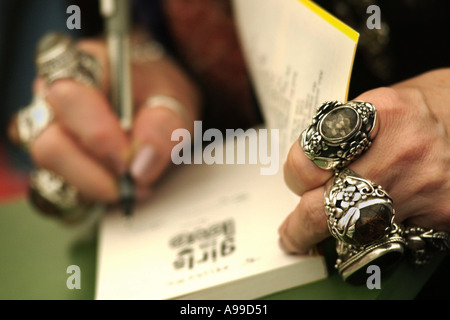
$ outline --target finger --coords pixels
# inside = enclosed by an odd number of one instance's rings
[[[156,108],[148,108],[144,107],[140,111],[136,119],[133,131],[134,146],[136,153],[132,163],[130,171],[137,184],[141,186],[147,186],[154,182],[168,166],[171,162],[171,152],[176,142],[171,141],[172,134],[176,129],[185,127],[185,125],[181,116],[169,109],[164,107]]]
[[[108,103],[104,97],[94,89],[75,82],[71,80],[60,80],[52,85],[49,89],[47,99],[54,111],[56,121],[62,125],[88,152],[94,155],[102,162],[112,169],[119,173],[123,173],[126,169],[127,155],[129,145],[127,137],[121,127],[118,119],[111,109]]]
[[[196,85],[170,60],[165,58],[157,61],[135,65],[134,80],[134,88],[136,100],[139,106],[132,132],[134,157],[130,169],[132,175],[139,186],[148,186],[156,180],[171,163],[171,151],[177,142],[172,141],[172,133],[177,129],[183,128],[192,133],[194,120],[198,117],[200,105],[200,99]],[[163,99],[154,100],[155,97],[163,97]]]
[[[285,220],[279,228],[280,243],[283,249],[288,253],[305,254],[313,247],[320,242],[330,236],[327,224],[327,219],[324,207],[324,187],[320,187],[304,193],[298,205],[294,210]]]
[[[129,143],[126,134],[122,129],[117,115],[115,115],[108,102],[104,90],[94,88],[75,81],[71,79],[60,79],[51,84],[47,90],[46,94],[46,98],[54,111],[56,121],[62,125],[72,137],[80,143],[80,145],[115,172],[120,174],[125,172],[127,165],[129,150]],[[103,79],[101,87],[107,83],[107,60],[105,54],[105,47],[99,43],[93,42],[83,42],[80,45],[85,51],[97,57],[103,67]]]
[[[309,190],[314,189],[324,184],[332,176],[332,172],[320,168],[314,164],[311,160],[307,158],[298,142],[295,142],[292,146],[288,154],[287,159],[284,165],[284,178],[286,183],[291,190],[298,195],[302,195]]]
[[[17,116],[14,116],[11,120],[8,126],[7,131],[8,136],[11,142],[12,142],[17,145],[20,145],[21,142],[20,139],[17,122]]]
[[[63,177],[66,182],[76,187],[85,198],[92,200],[96,200],[108,202],[113,202],[117,200],[118,196],[116,181],[113,175],[84,150],[78,146],[75,142],[65,131],[60,125],[53,123],[35,139],[31,147],[30,152],[37,166],[47,169]]]
[[[163,58],[155,61],[150,61],[143,63],[137,63],[133,65],[133,90],[136,104],[139,109],[145,106],[148,99],[153,96],[165,96],[172,97],[179,101],[184,106],[189,123],[186,125],[193,125],[192,121],[198,118],[200,113],[200,101],[199,92],[193,80],[189,78],[175,62],[168,58]]]

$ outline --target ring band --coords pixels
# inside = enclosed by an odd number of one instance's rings
[[[404,255],[406,242],[402,235],[401,235],[399,227],[396,225],[386,237],[367,246],[354,246],[339,240],[336,241],[336,251],[338,255],[335,266],[341,276],[344,280],[355,284],[366,281],[367,277],[366,269],[365,267],[369,265],[376,265],[384,270],[394,265]]]
[[[336,251],[338,255],[335,267],[344,280],[351,283],[359,284],[367,280],[366,266],[371,265],[377,265],[380,269],[385,270],[393,266],[405,255],[409,262],[415,265],[423,265],[429,262],[439,253],[445,253],[450,251],[450,233],[437,231],[430,229],[412,226],[405,227],[401,225],[394,224],[393,228],[387,236],[371,244],[364,246],[359,246],[351,245],[340,240],[336,241]]]
[[[311,125],[307,129],[303,131],[300,137],[299,142],[306,156],[318,166],[324,169],[330,170],[343,168],[358,157],[369,148],[376,134],[377,128],[376,108],[371,103],[355,100],[343,104],[337,101],[332,101],[326,102],[319,107]]]
[[[183,104],[178,100],[172,97],[164,95],[156,95],[148,98],[145,103],[145,106],[149,108],[156,108],[160,107],[169,109],[179,115],[180,115],[186,125],[189,124],[190,121],[185,108]]]
[[[101,82],[101,66],[95,57],[80,50],[76,47],[75,43],[71,37],[56,32],[52,32],[44,36],[38,43],[36,51],[36,64],[39,76],[45,77],[48,85],[60,79],[72,79],[85,85],[90,86],[99,87]]]
[[[34,96],[31,104],[24,108],[19,111],[17,117],[17,127],[19,140],[21,145],[28,151],[31,145],[31,144],[39,135],[52,121],[54,117],[53,113],[50,107],[44,98],[40,96]]]
[[[147,62],[152,62],[161,60],[166,54],[164,47],[160,43],[156,41],[147,41],[135,44],[132,44],[131,49],[131,60],[138,63]]]

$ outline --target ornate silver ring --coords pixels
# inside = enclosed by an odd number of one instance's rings
[[[364,246],[354,246],[339,240],[336,241],[336,251],[338,255],[335,266],[342,278],[351,283],[359,283],[367,279],[367,275],[365,267],[369,265],[376,265],[384,270],[391,267],[403,257],[405,249],[405,240],[401,234],[401,230],[398,226],[394,224],[394,228],[383,238],[371,244]]]
[[[348,168],[335,173],[334,179],[326,186],[325,197],[325,209],[327,216],[328,227],[333,237],[337,239],[336,244],[336,249],[338,256],[335,266],[344,280],[356,283],[366,276],[364,267],[370,264],[377,264],[381,269],[392,265],[403,256],[405,241],[401,234],[401,230],[398,225],[394,223],[394,212],[392,199],[382,187],[362,177]]]
[[[17,127],[19,139],[22,146],[27,150],[30,148],[31,144],[38,135],[50,124],[54,117],[52,110],[44,98],[39,96],[35,96],[30,104],[26,107],[20,110],[17,115]]]
[[[383,188],[360,176],[348,168],[336,174],[331,184],[326,188],[325,197],[325,208],[327,216],[328,226],[331,234],[337,239],[351,245],[362,246],[368,245],[381,239],[387,235],[394,227],[393,221],[394,217],[394,212],[392,200]]]
[[[340,240],[336,240],[336,251],[338,255],[335,266],[342,278],[348,282],[358,284],[364,282],[367,278],[366,267],[369,265],[377,265],[381,270],[386,270],[393,267],[404,255],[409,262],[415,265],[423,265],[430,262],[436,255],[450,253],[450,233],[419,227],[398,225],[394,223],[390,232],[384,237],[379,240],[367,245],[363,246],[352,245]]]
[[[46,169],[37,169],[31,173],[30,180],[30,201],[43,213],[66,222],[67,223],[73,223],[78,222],[85,217],[91,205],[81,200],[78,190],[64,181],[62,177]]]
[[[344,104],[337,101],[332,101],[326,102],[319,107],[316,114],[313,119],[312,123],[300,136],[299,143],[307,157],[313,161],[316,165],[324,169],[330,170],[343,168],[358,157],[369,148],[377,131],[377,119],[375,107],[371,103],[354,100]]]
[[[95,57],[78,49],[72,38],[63,34],[53,32],[44,36],[38,43],[36,51],[36,64],[38,71],[38,75],[44,77],[49,85],[59,79],[72,79],[83,84],[90,86],[99,87],[101,82],[101,66]]]

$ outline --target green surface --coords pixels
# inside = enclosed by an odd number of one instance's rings
[[[0,300],[32,300],[37,299],[44,300],[95,299],[95,271],[96,267],[97,227],[95,218],[75,227],[65,226],[51,219],[44,217],[33,210],[25,200],[0,206]],[[442,259],[435,259],[432,263],[424,267],[416,268],[403,261],[390,275],[382,275],[381,290],[374,289],[370,290],[364,285],[356,286],[345,283],[331,267],[330,276],[326,279],[265,297],[263,299],[280,299],[284,300],[303,299],[413,299],[437,267]],[[72,265],[80,266],[81,273],[81,289],[67,289],[66,282],[71,275],[67,273],[67,268]],[[334,259],[333,255],[332,240],[325,247],[330,264]]]
[[[95,272],[96,238],[95,225],[92,221],[88,221],[84,224],[76,227],[63,226],[55,221],[38,215],[25,201],[9,205],[0,206],[0,299],[40,299],[44,300],[93,299],[95,291]],[[81,290],[69,290],[66,285],[66,281],[71,274],[67,274],[67,268],[71,265],[79,265],[81,272]]]

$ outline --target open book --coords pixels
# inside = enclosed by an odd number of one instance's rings
[[[299,198],[289,191],[284,182],[282,166],[289,148],[310,121],[318,105],[326,100],[346,100],[347,91],[358,34],[309,1],[285,0],[235,0],[234,5],[236,21],[256,91],[266,122],[267,128],[256,128],[226,142],[225,150],[237,150],[237,146],[247,146],[247,152],[252,140],[260,141],[274,135],[278,138],[270,140],[278,157],[277,168],[273,174],[262,174],[262,169],[267,166],[266,158],[255,164],[222,164],[182,165],[175,168],[164,180],[149,203],[140,205],[131,219],[127,219],[119,212],[108,212],[101,220],[98,257],[97,299],[252,299],[321,279],[327,276],[324,258],[318,255],[304,256],[291,256],[283,252],[279,246],[277,229],[299,202]],[[275,129],[267,136],[266,129]]]

